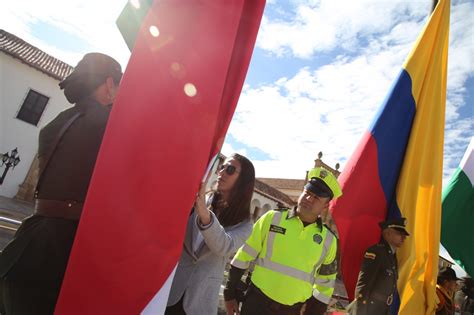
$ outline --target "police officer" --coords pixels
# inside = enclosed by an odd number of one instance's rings
[[[328,207],[329,201],[342,195],[341,189],[334,175],[329,171],[323,168],[314,168],[308,174],[308,182],[298,200],[297,208],[280,211],[270,211],[263,215],[255,224],[251,235],[244,245],[239,249],[231,263],[227,285],[224,291],[224,296],[226,303],[227,314],[240,313],[236,299],[236,287],[241,277],[251,262],[255,260],[255,266],[245,301],[243,302],[241,315],[299,314],[304,303],[307,314],[323,314],[326,310],[334,289],[337,270],[336,262],[337,240],[334,234],[322,223],[320,215],[322,211]]]
[[[396,254],[396,249],[402,246],[405,239],[409,234],[405,228],[405,218],[391,219],[378,223],[382,230],[382,238],[380,242],[368,248],[365,252],[355,291],[355,301],[349,306],[350,314],[364,315],[381,314],[389,314],[394,295],[397,289],[398,270]]]
[[[39,176],[35,204],[35,213],[24,220],[12,240],[0,255],[0,275],[3,281],[3,300],[6,314],[53,314],[85,198],[113,101],[115,97],[122,74],[120,64],[109,56],[97,53],[91,53],[85,55],[70,75],[59,84],[69,102],[76,105],[60,114],[40,131],[38,155],[39,163]]]

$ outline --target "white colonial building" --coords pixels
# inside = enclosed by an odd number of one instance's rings
[[[10,168],[0,188],[0,196],[13,197],[17,194],[29,171],[36,154],[38,143],[39,130],[50,121],[59,113],[70,106],[63,94],[58,87],[58,83],[73,70],[71,66],[47,54],[17,37],[5,31],[0,29],[0,154],[9,153],[16,147],[21,161],[14,169]],[[0,177],[5,169],[5,164],[0,169]]]
[[[6,176],[4,183],[0,187],[0,196],[32,201],[35,184],[37,164],[35,157],[37,152],[39,131],[60,112],[71,106],[65,98],[63,92],[58,88],[58,83],[72,71],[73,67],[49,55],[14,35],[0,29],[0,154],[8,153],[17,147],[21,161],[14,169],[10,169]],[[268,210],[284,206],[291,206],[295,203],[285,194],[262,182],[257,180],[253,197],[251,210],[255,220]],[[6,167],[0,166],[0,177]],[[210,184],[215,180],[215,176],[209,180]],[[220,156],[221,163],[224,157]]]

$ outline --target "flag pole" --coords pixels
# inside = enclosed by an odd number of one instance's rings
[[[431,12],[432,14],[435,9],[437,5],[438,1],[439,0],[432,0],[432,5]]]

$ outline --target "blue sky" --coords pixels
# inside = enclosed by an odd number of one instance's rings
[[[361,0],[356,2],[343,0],[285,1],[268,1],[245,86],[223,149],[225,154],[237,151],[248,155],[256,164],[258,177],[301,178],[311,166],[318,152],[323,151],[325,161],[331,165],[340,162],[342,168],[368,126],[427,19],[432,0],[415,1],[403,0]],[[0,13],[0,27],[21,37],[49,53],[75,66],[84,53],[91,51],[106,52],[126,65],[129,53],[114,23],[126,1],[58,0],[31,1],[8,1]],[[444,171],[444,177],[448,178],[457,166],[474,130],[473,106],[474,94],[474,1],[456,0],[452,2]]]
[[[224,155],[237,151],[250,157],[254,162],[258,177],[303,178],[305,171],[311,167],[319,151],[324,151],[323,161],[331,165],[340,162],[343,167],[355,148],[362,134],[368,127],[427,19],[432,0],[415,1],[411,0],[294,0],[286,1],[270,0],[267,4],[245,85],[223,148]],[[5,2],[0,13],[0,27],[18,36],[71,65],[75,65],[85,52],[98,51],[109,54],[117,59],[125,66],[129,57],[128,50],[115,26],[115,21],[126,0],[46,0],[40,1],[26,0]],[[445,132],[444,178],[447,179],[458,165],[474,132],[474,1],[453,0],[451,8],[451,24],[448,75],[448,90]]]
[[[332,165],[339,161],[343,167],[377,110],[426,21],[432,1],[374,1],[368,0],[355,3],[347,1],[273,1],[267,5],[259,36],[243,94],[228,136],[226,151],[239,150],[257,160],[259,176],[300,178],[319,151],[323,151],[325,160]],[[474,18],[473,1],[452,1],[451,31],[446,128],[445,162],[444,177],[448,178],[459,162],[473,132],[474,69],[473,65],[474,45],[473,38]],[[256,154],[251,151],[255,148],[259,149]]]

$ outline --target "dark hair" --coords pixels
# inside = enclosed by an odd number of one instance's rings
[[[445,284],[443,283],[450,281],[446,278],[442,277],[438,277],[437,280],[437,284],[441,286]]]
[[[221,194],[216,190],[211,191],[212,210],[216,215],[221,225],[225,227],[235,225],[250,218],[250,206],[255,183],[255,170],[252,162],[240,154],[234,153],[229,157],[239,161],[241,169],[238,177],[229,195],[229,199],[227,202],[228,207],[224,208],[219,208],[219,202],[221,198]]]
[[[451,279],[447,277],[442,276],[438,276],[437,280],[437,284],[443,286],[446,282],[455,281],[454,279]]]
[[[461,290],[467,297],[468,295],[470,299],[474,298],[474,295],[472,291],[472,288],[474,288],[474,279],[473,279],[469,277],[464,277],[461,284],[462,284]]]
[[[109,76],[113,78],[115,84],[118,85],[122,76],[121,65],[114,59],[107,55],[99,53],[87,53],[68,76],[62,81],[59,84],[60,89],[64,89],[64,93],[68,101],[73,104],[90,97],[97,88],[104,83]]]

